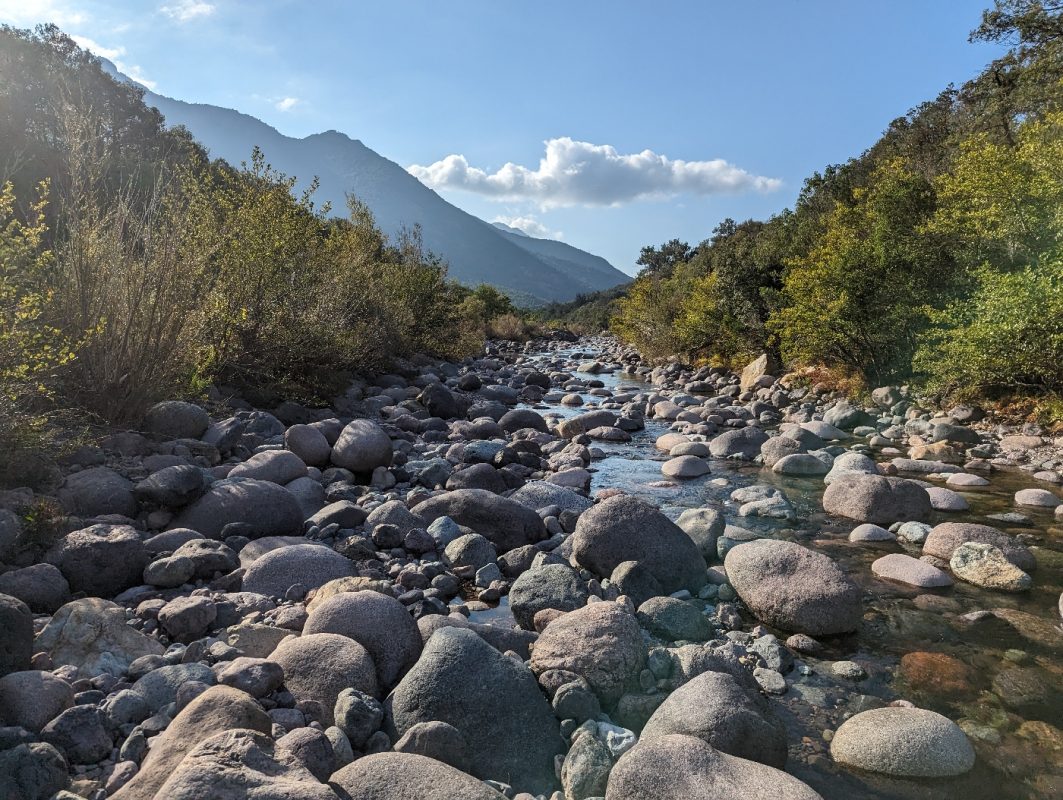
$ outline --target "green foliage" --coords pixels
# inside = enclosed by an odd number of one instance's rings
[[[659,247],[647,246],[642,248],[636,264],[643,267],[639,276],[669,277],[677,266],[690,260],[693,252],[688,243],[673,238]]]

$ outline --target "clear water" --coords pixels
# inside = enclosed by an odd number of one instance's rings
[[[660,465],[667,457],[653,446],[668,426],[648,419],[646,430],[635,433],[630,444],[595,443],[607,456],[593,463],[592,492],[613,486],[654,503],[673,519],[685,509],[711,504],[728,510],[728,522],[800,543],[833,557],[865,592],[865,620],[859,633],[828,642],[821,659],[805,660],[816,672],[811,676],[787,675],[791,690],[774,701],[789,730],[790,758],[788,769],[827,798],[964,798],[968,800],[1024,800],[1028,798],[1063,798],[1063,648],[1063,637],[1057,605],[1063,585],[1063,527],[1056,525],[1051,514],[1022,508],[1031,524],[1011,527],[984,518],[989,514],[1014,510],[1013,493],[1035,482],[1021,471],[993,473],[989,487],[963,493],[971,509],[961,513],[937,512],[932,522],[948,520],[984,522],[1026,539],[1039,557],[1033,590],[1020,596],[989,591],[964,583],[930,593],[874,578],[869,564],[884,553],[904,551],[900,544],[853,544],[847,538],[855,523],[828,518],[822,510],[823,479],[781,476],[759,466],[712,459],[710,475],[661,487]],[[961,778],[931,781],[886,779],[840,769],[831,761],[825,731],[834,731],[848,714],[900,698],[979,728],[972,740],[979,755],[976,769]],[[928,686],[906,686],[895,676],[902,655],[918,651],[942,653],[956,658],[969,668],[961,689],[944,693]],[[795,524],[740,517],[728,498],[735,488],[757,483],[774,485],[785,493],[798,512]],[[993,678],[1016,665],[1035,670],[1049,696],[1018,714],[1006,709],[993,691]],[[828,661],[851,658],[864,666],[870,677],[857,683],[831,677]],[[601,380],[610,390],[620,386],[651,392],[652,387],[627,374],[602,374],[578,377]],[[970,623],[961,616],[988,609],[1010,609],[1006,620],[996,617]],[[482,613],[482,621],[511,625],[508,609],[504,606]],[[543,403],[542,413],[570,417],[588,409]],[[588,404],[608,401],[582,392]],[[545,356],[553,360],[563,353],[554,350]]]

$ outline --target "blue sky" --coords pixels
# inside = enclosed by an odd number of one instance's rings
[[[989,0],[791,0],[674,2],[462,0],[382,0],[378,2],[303,2],[283,0],[0,0],[0,21],[23,26],[50,20],[163,95],[244,110],[294,137],[337,128],[413,171],[452,202],[487,220],[503,219],[598,253],[630,272],[641,247],[678,236],[695,244],[724,218],[765,217],[793,203],[803,179],[813,171],[857,154],[875,141],[890,120],[947,86],[975,75],[1000,49],[965,41]]]

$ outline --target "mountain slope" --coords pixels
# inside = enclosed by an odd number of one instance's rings
[[[261,120],[230,109],[175,100],[147,91],[144,100],[161,111],[169,125],[183,125],[215,156],[236,164],[249,159],[252,148],[257,145],[274,168],[298,178],[301,189],[316,175],[321,183],[315,200],[332,203],[333,213],[344,214],[346,194],[354,194],[368,204],[381,228],[391,235],[420,224],[424,245],[448,260],[452,277],[470,286],[486,282],[510,291],[520,303],[572,299],[575,295],[617,285],[631,279],[604,260],[562,243],[519,236],[501,230],[453,206],[396,164],[338,131],[329,131],[300,139],[284,136]]]

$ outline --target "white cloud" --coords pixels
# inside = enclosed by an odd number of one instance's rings
[[[539,238],[562,239],[564,234],[559,231],[552,231],[533,216],[508,216],[500,215],[491,220],[519,230],[531,236]]]
[[[291,112],[295,107],[301,103],[301,99],[294,97],[284,97],[274,103],[274,107],[281,112]]]
[[[179,0],[169,5],[160,6],[160,11],[167,16],[179,22],[186,22],[193,19],[212,15],[216,9],[213,4],[199,0]]]
[[[96,55],[111,61],[119,71],[132,80],[151,90],[156,90],[157,84],[146,76],[139,65],[126,63],[122,60],[128,51],[122,45],[110,47],[103,45],[88,37],[76,35],[70,37],[81,47]]]
[[[89,18],[85,12],[72,8],[65,3],[54,0],[0,0],[0,22],[6,22],[18,26],[27,26],[43,23],[54,23],[62,28],[85,23]]]
[[[661,198],[684,194],[704,195],[748,191],[773,191],[782,184],[778,179],[754,175],[724,160],[690,161],[671,159],[647,149],[635,154],[620,154],[613,146],[593,144],[562,137],[545,141],[546,151],[536,170],[509,162],[493,173],[470,165],[463,155],[455,154],[427,166],[412,165],[407,170],[430,187],[462,189],[500,200],[531,200],[546,208],[564,206],[613,206],[645,198]]]

